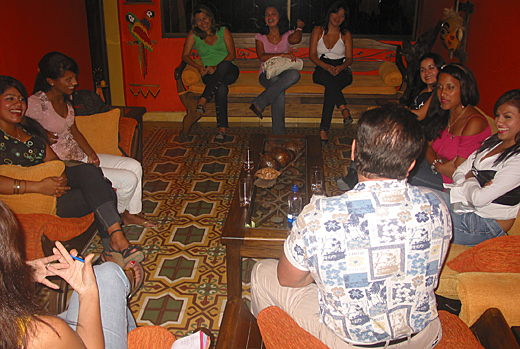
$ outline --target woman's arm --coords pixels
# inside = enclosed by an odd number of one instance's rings
[[[345,60],[343,64],[337,67],[338,73],[352,65],[353,61],[353,42],[351,33],[348,30],[347,33],[343,36],[342,34],[342,38],[344,42],[345,46]]]
[[[229,30],[225,27],[224,28],[224,39],[228,53],[228,55],[223,59],[226,60],[232,61],[236,58],[236,54],[234,42],[233,38]]]
[[[183,50],[182,59],[185,62],[189,65],[195,68],[199,71],[200,75],[203,76],[207,73],[207,69],[202,65],[195,62],[190,56],[192,50],[195,44],[195,41],[193,31],[190,31],[186,39]]]
[[[74,139],[78,144],[81,149],[87,154],[88,158],[88,163],[91,163],[97,166],[99,166],[100,162],[98,157],[96,153],[82,134],[77,127],[75,120],[70,129],[72,135]]]
[[[317,66],[319,66],[325,70],[330,71],[333,67],[333,66],[326,63],[319,59],[318,55],[317,54],[317,44],[321,35],[323,31],[321,27],[320,26],[316,26],[313,30],[311,34],[309,48],[309,59]]]
[[[288,40],[291,45],[297,44],[301,42],[302,38],[302,33],[305,23],[299,19],[297,21],[297,28],[290,36],[289,34]]]
[[[257,55],[259,60],[262,62],[264,62],[273,57],[279,56],[289,58],[293,61],[295,61],[296,57],[291,53],[265,53],[263,42],[259,40],[255,40],[256,50]]]
[[[37,317],[44,322],[36,321],[32,321],[30,324],[30,335],[27,341],[27,349],[46,348],[60,349],[79,348],[86,348],[84,343],[75,331],[63,320],[55,316],[39,316]]]
[[[51,263],[48,267],[49,271],[64,279],[78,294],[79,304],[78,318],[76,332],[83,341],[87,348],[104,348],[104,340],[101,321],[99,297],[99,293],[92,265],[93,254],[88,255],[83,262],[73,260],[69,253],[60,242],[56,242],[56,246],[53,250],[55,255],[60,255],[60,263],[66,263],[70,267],[61,269],[54,267]],[[74,250],[70,252],[77,254]]]
[[[433,93],[428,99],[419,109],[413,110],[410,109],[410,111],[417,115],[417,120],[419,121],[423,120],[426,116],[432,99]]]

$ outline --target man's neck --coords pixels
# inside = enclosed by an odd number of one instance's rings
[[[377,177],[379,178],[368,178],[364,176],[358,172],[358,180],[359,182],[372,181],[376,181],[391,180],[391,178]]]

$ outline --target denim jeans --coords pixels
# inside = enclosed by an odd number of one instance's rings
[[[440,173],[434,174],[431,169],[431,165],[429,163],[426,159],[422,154],[417,160],[415,167],[413,168],[408,177],[408,183],[414,186],[421,186],[426,187],[440,191],[444,191],[442,175]]]
[[[105,348],[112,349],[127,348],[127,333],[136,327],[136,323],[127,305],[127,296],[130,291],[130,284],[128,279],[122,269],[114,263],[108,262],[98,266],[93,267],[99,291],[100,300],[101,318],[105,343]],[[79,307],[78,294],[73,291],[70,301],[68,309],[58,316],[68,323],[71,328],[76,329]]]
[[[267,79],[265,71],[259,75],[259,83],[266,89],[262,93],[253,100],[252,104],[262,111],[268,106],[271,105],[273,132],[275,134],[285,134],[285,90],[298,82],[300,78],[300,74],[298,70],[291,69],[283,72],[277,76]]]
[[[107,228],[118,222],[121,223],[121,219],[117,210],[117,198],[110,182],[105,180],[101,169],[91,164],[82,164],[65,168],[65,174],[67,177],[67,186],[72,187],[65,194],[57,198],[57,216],[64,218],[77,217],[81,217],[94,211],[96,224],[98,228],[100,237],[104,240],[108,238]]]
[[[450,203],[450,197],[448,193],[439,191],[435,191],[446,203],[450,210],[453,224],[453,239],[452,243],[469,246],[474,246],[489,239],[500,236],[506,235],[495,219],[481,217],[475,213],[470,213],[458,214],[454,212],[451,204]]]
[[[206,86],[201,96],[207,100],[208,102],[216,95],[215,103],[216,107],[217,123],[217,127],[228,127],[227,100],[228,91],[229,91],[228,85],[233,84],[238,79],[239,73],[239,68],[230,61],[224,60],[218,64],[216,71],[212,74],[206,74],[202,79],[202,80]]]
[[[330,128],[334,106],[339,107],[347,104],[342,91],[348,85],[352,84],[353,79],[350,67],[341,71],[338,75],[334,76],[324,69],[318,66],[316,66],[313,76],[313,82],[325,86],[323,109],[322,107],[322,116],[320,126],[320,130],[328,131]],[[334,60],[327,59],[322,57],[321,60],[328,64],[336,66],[343,63],[344,59]]]

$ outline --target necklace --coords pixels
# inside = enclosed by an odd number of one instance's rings
[[[21,139],[20,135],[19,130],[17,125],[15,125],[15,129],[17,134],[17,138],[16,136],[13,136],[7,133],[1,128],[0,129],[4,134],[5,135],[9,137],[10,138],[16,139],[17,141],[21,142],[20,137]]]
[[[451,128],[464,114],[467,109],[468,109],[469,105],[468,104],[468,108],[467,106],[460,115],[456,118],[454,122],[448,124],[447,130],[446,131],[446,135],[449,135],[450,133]],[[451,139],[454,139],[454,135],[451,135]]]

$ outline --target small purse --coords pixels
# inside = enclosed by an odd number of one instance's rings
[[[285,71],[291,69],[298,70],[302,70],[303,66],[303,60],[298,58],[294,62],[290,58],[284,57],[276,56],[271,58],[264,62],[263,68],[266,73],[266,78],[269,79],[280,74]]]

